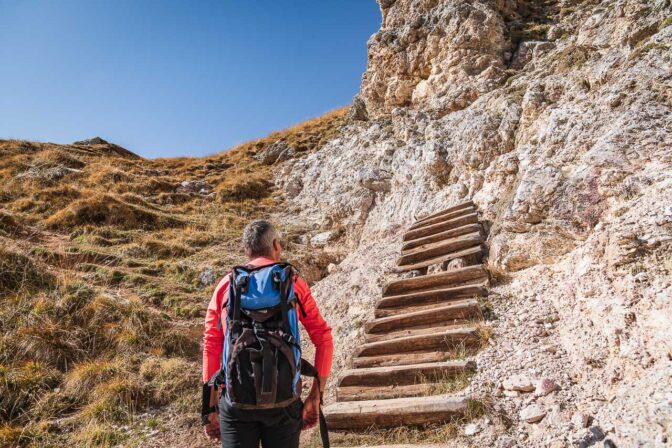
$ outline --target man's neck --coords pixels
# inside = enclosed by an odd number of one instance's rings
[[[272,264],[278,262],[274,257],[268,256],[261,256],[259,257],[254,257],[250,259],[248,263],[253,265],[260,266],[268,264]]]

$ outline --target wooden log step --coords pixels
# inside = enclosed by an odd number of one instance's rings
[[[408,231],[404,234],[403,241],[408,241],[428,236],[466,225],[470,224],[474,224],[478,222],[478,213],[470,213],[451,219],[446,220],[435,224],[428,225],[423,227]]]
[[[484,250],[481,244],[465,249],[417,262],[396,267],[394,271],[400,273],[425,268],[429,266],[446,262],[458,258],[471,258],[475,257],[479,263],[480,263]]]
[[[477,281],[485,281],[489,278],[487,272],[482,265],[474,265],[435,274],[421,276],[393,281],[385,285],[383,292],[384,297],[451,287],[454,286],[459,286],[466,283],[473,283]]]
[[[402,315],[423,311],[435,309],[437,305],[435,304],[430,304],[426,305],[412,306],[407,307],[391,308],[386,308],[378,309],[374,311],[374,316],[376,319]],[[448,303],[453,303],[457,301],[449,301]]]
[[[353,368],[384,367],[436,362],[444,361],[456,358],[456,353],[449,351],[434,351],[432,352],[406,353],[387,355],[360,357],[356,357],[352,359]]]
[[[467,319],[480,316],[481,312],[479,304],[475,298],[447,304],[440,307],[382,318],[375,319],[365,324],[365,333],[377,334],[400,330],[426,327],[444,323],[457,319]]]
[[[444,288],[399,295],[395,296],[384,297],[377,302],[374,312],[375,318],[380,318],[415,312],[434,308],[462,301],[468,298],[486,297],[488,293],[485,281],[451,288]]]
[[[472,206],[464,206],[466,207],[438,215],[435,217],[431,218],[421,221],[415,223],[409,227],[409,231],[430,225],[435,224],[467,214],[477,212],[476,208]]]
[[[421,328],[409,329],[377,334],[365,333],[364,338],[365,343],[389,340],[410,336],[433,334],[440,331],[451,329],[458,329],[467,327],[473,325],[474,320],[464,319],[456,319],[449,322],[442,323],[439,325],[429,326]]]
[[[362,344],[355,352],[355,357],[361,357],[394,354],[401,354],[411,352],[422,352],[442,350],[448,350],[452,347],[459,345],[476,345],[480,340],[477,329],[473,327],[466,327],[457,329],[451,328],[431,334],[424,334],[405,337],[391,340],[374,342]]]
[[[368,386],[338,387],[336,393],[336,398],[338,402],[350,401],[373,400],[391,399],[405,397],[414,397],[432,395],[432,391],[436,391],[438,386],[434,383],[419,383],[417,384],[398,386]]]
[[[397,261],[397,265],[403,265],[421,261],[468,248],[480,245],[483,241],[483,235],[479,232],[472,233],[451,238],[442,241],[426,244],[407,251],[403,252]]]
[[[376,312],[385,310],[389,310],[403,308],[418,306],[444,304],[448,302],[462,299],[470,297],[478,297],[487,296],[487,282],[478,282],[461,286],[433,289],[417,292],[389,296],[379,299],[375,307]],[[384,317],[386,316],[376,314],[376,317]]]
[[[398,385],[396,386],[417,384],[421,382],[435,382],[444,378],[455,375],[459,373],[473,371],[476,367],[475,361],[457,360],[439,362],[407,365],[391,367],[380,367],[357,369],[350,369],[343,372],[338,383],[338,387],[361,386],[383,386]]]
[[[482,226],[477,223],[475,224],[469,224],[459,227],[441,232],[428,236],[405,242],[402,247],[402,254],[406,251],[428,244],[471,233],[482,231]]]
[[[476,370],[476,365],[474,361],[455,360],[443,362],[389,367],[378,367],[362,369],[355,369],[345,372],[349,376],[342,377],[342,381],[348,380],[346,385],[339,385],[336,393],[337,401],[352,401],[390,399],[404,397],[414,397],[433,395],[455,391],[463,385],[463,378],[456,380],[459,375],[468,375]],[[355,376],[351,376],[348,372],[352,372]]]
[[[380,428],[385,428],[409,425],[422,425],[445,422],[466,412],[468,408],[468,400],[464,397],[457,397],[449,395],[435,395],[437,396],[402,398],[383,400],[372,400],[349,402],[338,402],[328,406],[324,410],[329,429],[339,430],[356,429],[366,429],[372,426]]]
[[[429,215],[423,216],[417,219],[416,222],[422,222],[440,215],[454,211],[469,206],[475,206],[474,201],[470,200],[439,211]]]

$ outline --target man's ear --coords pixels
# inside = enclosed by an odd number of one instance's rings
[[[281,245],[278,239],[274,239],[273,242],[273,246],[275,251],[280,251],[281,249]]]

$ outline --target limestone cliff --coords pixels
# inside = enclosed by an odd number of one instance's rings
[[[399,251],[401,229],[418,216],[472,197],[489,221],[489,268],[500,279],[492,299],[495,314],[493,346],[478,356],[480,370],[472,391],[494,397],[495,418],[476,437],[482,446],[514,440],[525,446],[559,446],[593,442],[601,438],[582,426],[580,415],[590,416],[589,424],[608,435],[619,446],[664,446],[671,435],[672,341],[670,296],[672,277],[672,9],[669,1],[549,1],[381,0],[382,29],[369,39],[369,63],[348,124],[337,138],[306,158],[288,161],[278,179],[291,206],[282,217],[289,222],[312,223],[313,242],[345,257],[316,287],[338,335],[338,368],[344,366],[348,350],[361,334],[361,323],[370,317],[381,283],[390,276],[394,253]],[[501,382],[515,373],[555,379],[562,389],[549,397],[501,396]],[[534,399],[549,413],[540,424],[523,423],[517,413]]]

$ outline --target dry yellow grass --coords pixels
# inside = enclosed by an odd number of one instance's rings
[[[455,420],[441,425],[432,425],[424,427],[415,427],[405,426],[392,429],[381,429],[373,427],[369,428],[365,431],[357,433],[331,433],[330,438],[333,445],[340,446],[366,446],[401,445],[420,445],[445,443],[445,441],[453,439],[458,435],[460,425],[464,422],[455,418]],[[301,446],[308,448],[317,448],[322,446],[318,431],[314,431]]]
[[[139,229],[152,230],[170,227],[180,227],[184,225],[184,221],[150,207],[145,207],[125,201],[118,197],[108,194],[95,194],[85,199],[78,200],[49,218],[45,222],[48,227],[54,229],[69,229],[86,224],[95,225],[105,225],[116,226],[123,229]]]
[[[134,445],[132,432],[118,430],[114,424],[136,425],[136,414],[150,408],[181,413],[195,413],[198,406],[199,378],[199,335],[205,303],[214,286],[201,284],[200,271],[207,265],[219,276],[243,259],[240,247],[240,230],[250,219],[269,216],[283,201],[271,183],[276,166],[261,163],[257,156],[278,141],[295,149],[291,157],[303,157],[336,136],[348,110],[341,109],[293,127],[204,158],[144,160],[115,145],[63,145],[0,139],[0,362],[0,446],[43,447],[106,447],[123,443]],[[205,182],[212,195],[176,191],[183,181]],[[315,273],[317,279],[329,259],[315,259],[306,264],[320,264]],[[289,242],[289,257],[298,258]]]

